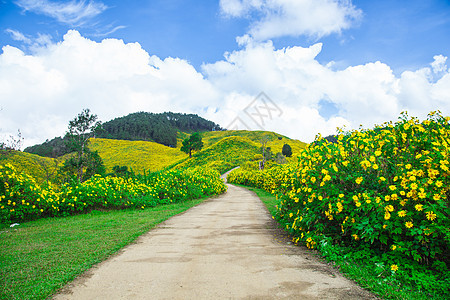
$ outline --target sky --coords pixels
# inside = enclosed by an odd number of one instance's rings
[[[450,54],[450,0],[380,0],[376,1],[354,0],[149,0],[134,1],[78,0],[65,1],[43,0],[0,0],[0,139],[5,140],[21,131],[25,147],[66,134],[68,122],[87,107],[104,122],[138,111],[195,113],[230,129],[269,130],[306,142],[312,142],[317,134],[327,135],[336,133],[337,126],[349,130],[397,120],[402,111],[424,120],[430,111],[440,110],[445,116],[450,115],[450,77],[447,58]]]

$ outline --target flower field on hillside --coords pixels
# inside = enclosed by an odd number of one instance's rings
[[[136,173],[143,173],[143,170],[148,171],[158,171],[186,157],[186,154],[175,148],[168,147],[154,142],[142,141],[115,140],[111,139],[95,138],[90,140],[89,148],[93,151],[97,151],[102,159],[108,172],[112,172],[112,168],[117,165],[122,166],[126,166],[132,169]]]
[[[65,184],[56,189],[51,186],[45,187],[37,184],[33,177],[18,172],[11,164],[0,166],[0,223],[7,224],[14,222],[22,222],[46,217],[63,216],[86,212],[96,209],[109,209],[142,208],[155,206],[161,204],[184,201],[225,192],[226,188],[217,171],[197,168],[164,171],[152,173],[146,176],[142,176],[138,179],[115,177],[103,177],[96,175],[82,183]]]
[[[408,267],[406,261],[410,261],[427,266],[442,273],[449,267],[450,223],[449,219],[450,173],[450,119],[432,112],[426,121],[421,122],[404,114],[397,123],[387,123],[372,130],[361,130],[340,134],[337,143],[329,143],[319,137],[303,151],[297,163],[275,167],[265,171],[236,170],[229,174],[228,181],[262,188],[277,195],[279,201],[276,218],[294,237],[294,242],[304,244],[310,248],[319,248],[328,243],[348,246],[357,249],[368,249],[380,256],[393,273],[405,271]]]

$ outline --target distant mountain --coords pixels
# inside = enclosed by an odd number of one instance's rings
[[[219,125],[211,121],[205,119],[195,114],[185,114],[168,112],[160,113],[137,112],[126,116],[114,119],[103,124],[103,130],[95,137],[120,140],[143,141],[153,141],[160,144],[172,147],[177,147],[177,134],[179,131],[189,133],[198,131],[202,132],[207,131],[218,131],[223,130]],[[46,142],[26,148],[24,151],[42,156],[53,157],[61,156],[69,152],[65,145],[63,138],[58,137]]]

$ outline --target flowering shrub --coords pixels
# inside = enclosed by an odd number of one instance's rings
[[[360,130],[339,135],[338,142],[332,144],[319,137],[302,152],[297,163],[273,168],[263,172],[259,171],[235,170],[228,176],[228,181],[259,187],[276,194],[280,201],[276,217],[281,224],[295,236],[294,242],[303,243],[310,248],[315,248],[324,241],[355,247],[367,247],[382,254],[391,265],[392,273],[402,268],[399,262],[403,258],[413,259],[423,264],[432,264],[437,268],[445,268],[444,262],[448,262],[450,238],[449,207],[450,166],[449,159],[450,135],[449,118],[445,118],[438,113],[431,113],[426,121],[420,122],[403,114],[397,123],[387,123],[372,130]]]
[[[184,201],[209,195],[219,194],[225,192],[226,188],[217,171],[198,168],[162,171],[153,173],[140,179],[126,179],[118,177],[103,177],[96,175],[82,183],[63,184],[57,191],[50,186],[43,188],[31,177],[25,174],[18,173],[12,165],[0,166],[0,223],[6,223],[31,220],[44,217],[61,216],[84,212],[101,208],[105,209],[142,208],[168,203]]]

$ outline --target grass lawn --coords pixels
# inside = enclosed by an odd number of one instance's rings
[[[186,202],[160,206],[143,210],[128,210],[101,212],[95,211],[89,214],[60,218],[43,219],[22,224],[13,228],[0,228],[0,299],[45,299],[93,265],[102,261],[158,224],[202,202],[205,198]]]
[[[403,278],[399,275],[388,276],[391,274],[386,274],[385,269],[377,262],[378,258],[368,252],[341,246],[328,244],[322,246],[319,252],[322,257],[329,261],[333,262],[346,277],[355,281],[362,287],[372,292],[383,299],[406,299],[404,300],[421,299],[450,299],[450,288],[445,289],[450,286],[449,275],[443,280],[432,279],[433,274],[428,272],[426,267],[415,266],[415,270],[416,278]],[[272,215],[277,211],[275,207],[279,202],[274,195],[261,189],[235,184],[245,188],[256,193]],[[419,288],[419,282],[422,288]]]

